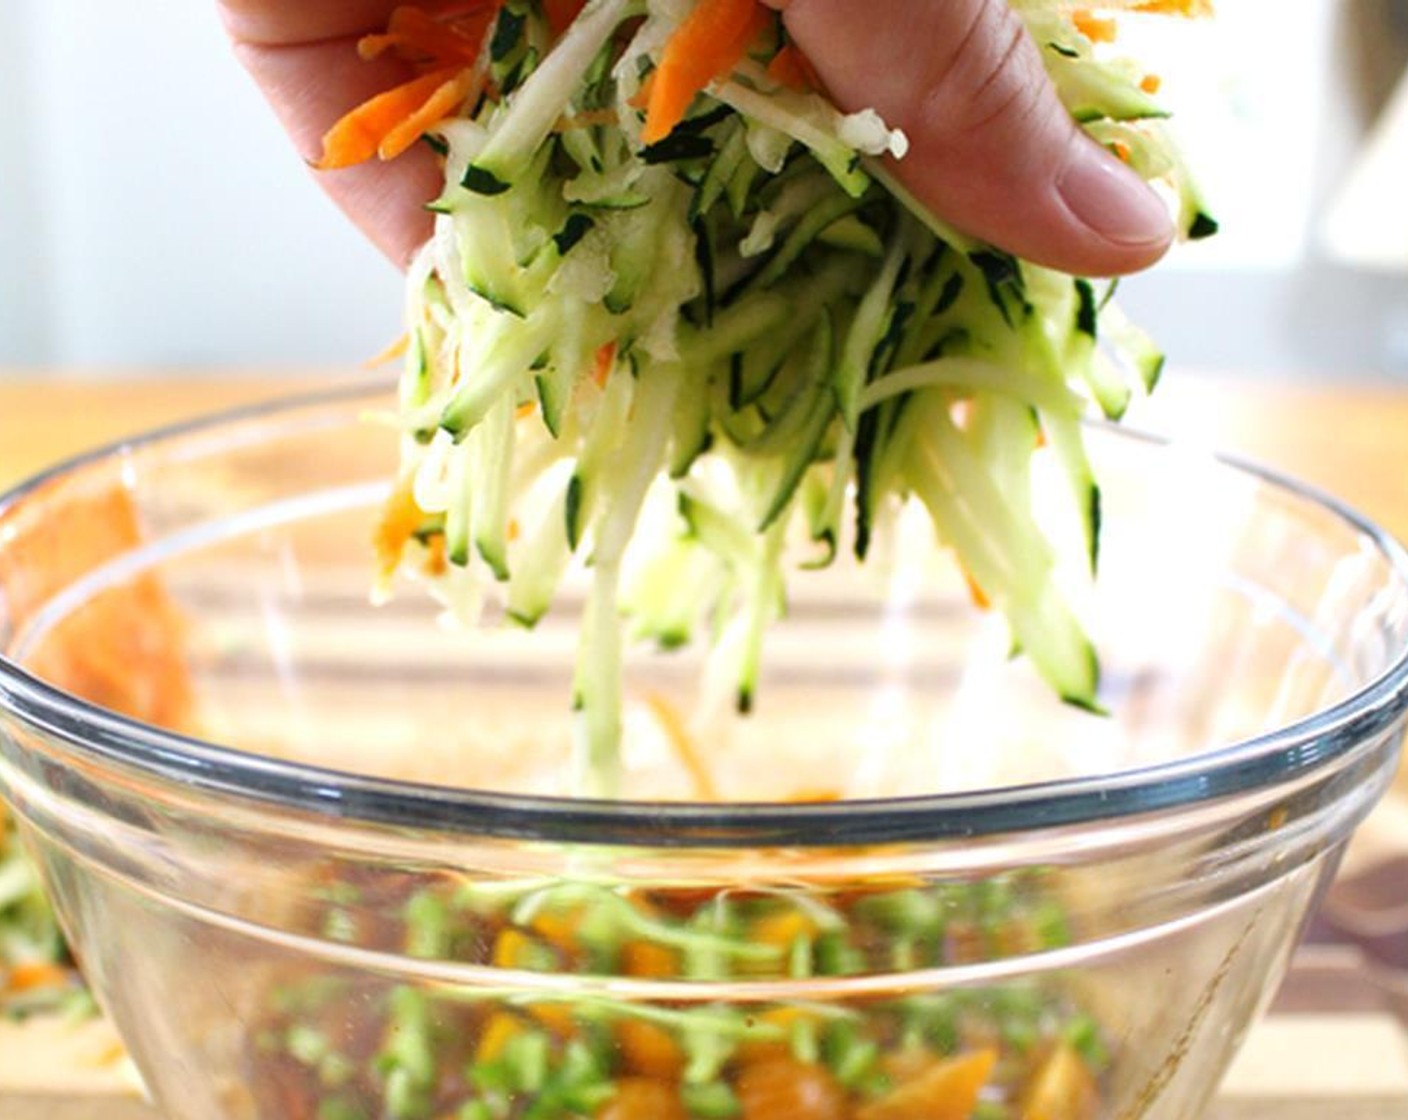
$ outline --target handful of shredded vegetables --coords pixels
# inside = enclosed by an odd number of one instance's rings
[[[982,604],[1003,613],[1015,643],[1063,699],[1098,709],[1098,660],[1083,627],[1051,577],[1057,556],[1034,516],[1030,467],[1039,449],[1059,462],[1081,520],[1092,572],[1098,555],[1099,491],[1083,446],[1080,421],[1092,408],[1118,419],[1134,392],[1153,389],[1163,357],[1092,282],[1037,267],[956,234],[916,208],[877,160],[904,155],[907,140],[871,111],[844,115],[817,89],[810,66],[771,11],[755,0],[447,0],[397,8],[386,31],[361,41],[364,56],[394,51],[417,64],[421,76],[358,107],[327,133],[322,168],[397,155],[421,137],[444,157],[435,235],[410,268],[400,418],[406,436],[402,470],[377,537],[384,585],[402,564],[417,563],[468,618],[492,591],[523,627],[543,617],[574,560],[591,568],[573,702],[580,715],[577,790],[607,797],[617,789],[624,633],[674,647],[708,630],[715,672],[732,680],[739,710],[752,706],[766,627],[784,611],[788,566],[826,566],[843,546],[863,560],[909,501],[921,503]],[[1147,180],[1166,183],[1189,238],[1216,230],[1161,123],[1156,78],[1096,46],[1114,37],[1112,20],[1055,0],[1013,0],[1073,118]],[[1146,0],[1119,7],[1198,15],[1196,0]]]

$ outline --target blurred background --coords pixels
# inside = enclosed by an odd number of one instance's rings
[[[15,370],[95,373],[348,367],[377,352],[398,332],[400,277],[326,202],[228,51],[211,0],[3,0],[0,4],[0,377]],[[1262,378],[1408,377],[1408,0],[1220,0],[1214,23],[1124,20],[1122,43],[1165,74],[1164,90],[1224,232],[1210,242],[1181,249],[1159,270],[1124,285],[1124,304],[1165,344],[1176,367]]]

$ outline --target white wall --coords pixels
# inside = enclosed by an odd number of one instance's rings
[[[0,0],[0,367],[198,368],[351,364],[378,350],[398,331],[399,277],[320,194],[226,47],[211,0]],[[1225,230],[1221,237],[1126,285],[1125,304],[1166,342],[1178,364],[1249,372],[1408,371],[1408,275],[1367,275],[1328,264],[1317,247],[1316,222],[1358,139],[1333,32],[1353,0],[1219,0],[1220,19],[1211,28],[1158,24],[1147,46],[1168,56],[1168,88]]]
[[[350,227],[318,190],[228,50],[211,0],[0,0],[0,304],[0,365],[71,367],[183,367],[352,363],[380,350],[397,333],[400,277]]]

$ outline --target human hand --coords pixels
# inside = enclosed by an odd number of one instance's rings
[[[1138,177],[1078,130],[1050,87],[1034,43],[1003,0],[764,0],[782,13],[786,26],[841,109],[876,108],[890,125],[905,130],[912,146],[895,173],[919,201],[956,228],[1027,259],[1076,274],[1111,275],[1134,271],[1157,261],[1173,239],[1173,223],[1163,203]],[[316,159],[325,130],[353,105],[412,76],[411,70],[388,54],[364,63],[353,48],[359,36],[384,27],[396,0],[219,0],[235,49],[308,161]],[[321,184],[367,235],[395,262],[404,264],[430,233],[431,219],[421,205],[439,192],[442,176],[429,149],[417,147],[390,163],[371,163],[320,174]]]

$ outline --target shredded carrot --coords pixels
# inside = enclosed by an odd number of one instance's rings
[[[1117,36],[1117,25],[1115,20],[1096,16],[1087,9],[1078,9],[1072,13],[1072,21],[1078,31],[1093,42],[1113,43]]]
[[[1142,91],[1148,94],[1153,95],[1157,94],[1161,88],[1162,84],[1162,80],[1159,75],[1150,73],[1144,76],[1139,84]]]
[[[604,388],[615,362],[617,344],[613,341],[602,345],[595,353],[591,377],[592,381],[600,388]]]
[[[31,655],[25,666],[36,676],[91,703],[167,729],[191,731],[196,700],[185,656],[186,625],[177,607],[154,573],[133,576],[98,594],[55,624]],[[107,562],[133,551],[148,539],[132,495],[121,482],[83,475],[36,489],[0,516],[0,535],[8,544],[0,553],[0,576],[13,622],[20,626],[32,612],[42,610],[57,592]]]
[[[363,59],[370,60],[391,49],[411,61],[425,61],[440,67],[456,64],[468,66],[474,63],[483,45],[483,38],[491,22],[497,15],[498,3],[483,3],[471,14],[471,18],[458,23],[450,23],[434,18],[418,7],[402,6],[393,11],[386,32],[364,36],[358,43],[358,52]]]
[[[1213,15],[1213,6],[1211,0],[1137,0],[1132,6],[1134,10],[1151,13],[1178,15],[1189,17],[1205,17]]]
[[[833,788],[819,787],[805,787],[789,795],[786,800],[792,803],[827,803],[842,800],[842,791]]]
[[[1127,164],[1131,161],[1132,153],[1128,145],[1118,140],[1110,141],[1109,147],[1110,151],[1122,162]],[[1038,446],[1042,446],[1039,442]]]
[[[683,720],[674,706],[669,700],[659,694],[651,694],[646,697],[646,703],[665,734],[676,756],[687,772],[695,788],[695,793],[702,800],[719,801],[718,791]]]
[[[444,575],[448,570],[448,560],[446,539],[443,533],[436,533],[428,539],[426,546],[427,552],[423,566],[423,571],[427,576],[436,577]]]
[[[935,1061],[922,1072],[906,1079],[884,1096],[858,1109],[855,1114],[856,1120],[907,1120],[921,1116],[928,1120],[969,1120],[977,1105],[980,1093],[990,1077],[997,1061],[997,1051],[984,1049]],[[1031,1113],[1024,1111],[1023,1117],[1031,1117]]]
[[[629,98],[627,103],[633,108],[643,110],[648,108],[655,82],[656,72],[652,71],[645,77],[637,91]]]
[[[976,580],[970,573],[964,571],[963,575],[972,601],[979,610],[989,610],[992,604],[990,599]]]
[[[577,17],[585,5],[585,0],[544,0],[542,5],[551,36],[556,39],[562,35]]]
[[[363,364],[364,368],[373,369],[403,357],[409,348],[409,334],[403,333],[379,353],[368,359]]]
[[[380,577],[388,580],[395,572],[406,544],[423,522],[425,515],[415,501],[411,479],[407,477],[396,486],[382,510],[381,515],[373,531],[373,543]]]
[[[323,137],[323,155],[314,165],[318,170],[331,170],[343,168],[371,159],[389,135],[405,120],[418,112],[445,83],[455,77],[455,71],[442,69],[420,76],[370,99],[341,118]]]
[[[684,117],[695,97],[712,82],[733,70],[754,40],[766,27],[771,17],[757,0],[700,0],[666,43],[651,86],[642,141],[652,145],[667,136]]]
[[[378,157],[383,161],[394,159],[412,146],[430,129],[452,114],[458,106],[469,97],[474,79],[474,71],[466,70],[451,76],[438,87],[420,108],[389,131],[382,139],[377,150]]]
[[[780,49],[768,64],[767,73],[771,79],[786,88],[799,92],[805,92],[819,88],[820,84],[815,71],[806,57],[794,43],[788,42]]]

